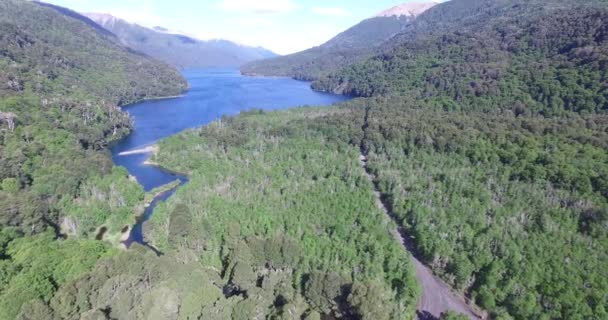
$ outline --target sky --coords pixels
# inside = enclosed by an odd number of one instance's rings
[[[412,0],[44,0],[80,12],[108,13],[128,21],[149,27],[160,26],[201,39],[224,39],[251,46],[261,46],[280,54],[289,54],[322,44],[336,35],[363,20],[391,7]]]

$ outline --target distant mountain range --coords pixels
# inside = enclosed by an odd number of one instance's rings
[[[204,41],[182,34],[172,32],[165,28],[158,26],[150,28],[131,23],[108,14],[92,13],[85,13],[85,15],[107,30],[116,35],[122,44],[153,57],[180,68],[195,67],[237,67],[249,62],[256,60],[271,58],[279,56],[269,50],[259,47],[249,47],[225,40],[212,40]]]
[[[333,38],[324,44],[298,53],[250,63],[242,67],[242,73],[250,75],[287,76],[305,80],[313,80],[328,71],[354,63],[365,57],[370,56],[374,53],[376,48],[387,40],[399,33],[419,15],[437,4],[436,2],[421,2],[419,3],[407,3],[391,8],[363,21]]]

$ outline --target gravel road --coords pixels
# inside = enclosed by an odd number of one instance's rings
[[[416,271],[416,277],[422,288],[422,295],[417,305],[417,315],[419,320],[434,320],[439,318],[443,312],[452,311],[467,315],[471,319],[484,319],[475,313],[473,309],[465,300],[462,296],[452,291],[450,287],[440,279],[434,275],[430,268],[423,264],[414,254],[415,250],[412,241],[401,228],[392,231],[393,235],[397,241],[401,243],[405,250],[409,252]],[[377,205],[389,219],[394,220],[393,216],[384,203],[375,183],[374,178],[370,173],[367,166],[367,155],[361,154],[360,163],[367,177],[374,186],[374,192]]]

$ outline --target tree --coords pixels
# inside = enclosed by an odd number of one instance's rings
[[[358,281],[353,284],[352,291],[347,300],[352,309],[352,313],[359,319],[366,320],[374,320],[391,319],[390,308],[385,307],[385,302],[391,300],[392,293],[382,286],[382,284],[377,281],[372,281],[358,282]]]
[[[19,186],[17,180],[14,178],[7,178],[3,180],[1,186],[2,186],[2,190],[11,193],[15,193],[19,190]]]
[[[337,273],[327,273],[316,271],[309,275],[308,279],[305,284],[304,291],[306,297],[313,308],[317,311],[323,314],[329,314],[333,311],[338,311],[339,301],[343,294],[342,289],[345,282]]]
[[[448,311],[441,314],[440,320],[469,320],[469,316],[468,318],[466,315],[458,313],[452,311]]]

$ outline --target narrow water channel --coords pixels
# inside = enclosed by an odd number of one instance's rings
[[[253,109],[278,110],[307,105],[316,106],[328,105],[349,99],[347,97],[311,91],[309,83],[286,78],[244,77],[235,69],[199,69],[182,71],[191,87],[182,97],[148,101],[128,106],[123,109],[134,119],[134,128],[131,134],[111,148],[114,163],[127,169],[147,191],[179,179],[182,184],[187,183],[187,178],[144,163],[151,155],[147,153],[120,155],[123,153],[146,148],[165,138],[187,129],[203,126],[225,115],[235,115],[242,111]],[[143,230],[144,223],[153,215],[154,209],[159,202],[165,201],[173,195],[175,190],[157,196],[137,224],[133,227],[127,245],[134,242],[145,244],[145,236]]]

